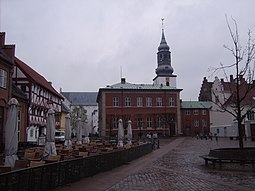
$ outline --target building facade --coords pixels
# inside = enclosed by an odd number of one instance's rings
[[[131,120],[132,129],[135,137],[141,137],[149,133],[156,133],[160,136],[174,136],[181,133],[180,93],[183,89],[178,89],[176,83],[176,75],[173,74],[173,69],[171,65],[171,53],[167,44],[164,33],[163,28],[162,31],[161,41],[158,48],[157,59],[156,77],[153,80],[153,84],[134,84],[126,82],[125,78],[122,78],[120,83],[112,85],[99,89],[97,100],[99,107],[99,133],[103,136],[117,136],[118,120],[123,119],[124,128],[126,129],[129,120]]]
[[[7,117],[8,107],[8,103],[12,96],[12,76],[14,64],[15,45],[9,45],[5,44],[5,34],[4,32],[0,32],[0,152],[4,150],[4,140],[5,126]]]
[[[27,116],[28,116],[27,112],[28,104],[28,100],[26,94],[19,89],[15,84],[12,84],[12,97],[18,100],[18,141],[21,142],[26,142],[27,140],[26,134],[27,122]]]
[[[83,120],[88,129],[90,134],[94,134],[98,133],[98,105],[96,101],[98,92],[64,92],[61,90],[60,92],[67,101],[66,100],[66,105],[69,105],[70,109],[71,117],[71,121],[75,121],[79,117]],[[84,112],[85,117],[79,116],[81,114],[75,114],[74,111],[81,107]],[[70,125],[74,126],[73,124]]]
[[[131,84],[122,79],[121,83],[112,85],[105,88],[100,88],[97,100],[99,105],[99,133],[103,136],[116,136],[118,129],[118,120],[122,118],[125,130],[127,127],[128,121],[130,119],[134,137],[140,137],[144,136],[148,133],[156,133],[160,136],[174,136],[180,134],[181,130],[180,117],[180,89],[173,88],[169,86],[148,84]]]
[[[28,142],[35,142],[39,143],[39,136],[42,140],[45,138],[46,130],[46,116],[49,108],[53,108],[55,111],[56,124],[56,128],[60,128],[60,119],[62,96],[52,87],[51,82],[48,82],[45,78],[15,56],[14,62],[13,82],[26,96],[28,100],[27,115],[27,121],[26,136]]]
[[[182,127],[182,131],[183,135],[188,136],[194,136],[198,134],[201,135],[208,135],[210,131],[210,110],[212,106],[212,102],[191,101],[182,101],[181,103],[181,107]]]
[[[235,114],[236,94],[236,79],[233,78],[233,75],[230,74],[229,81],[225,81],[216,77],[213,82],[209,82],[204,78],[202,86],[199,97],[201,101],[208,101],[208,98],[210,98],[212,102],[212,107],[210,111],[210,121],[211,119],[210,127],[210,131],[214,134],[216,134],[221,137],[238,137],[238,127],[236,117],[232,114]],[[242,110],[242,114],[244,117],[242,123],[245,132],[245,136],[249,137],[254,136],[255,138],[255,110],[254,112],[255,102],[254,97],[255,93],[254,82],[249,83],[240,75],[239,89],[241,98],[240,103]],[[211,87],[210,90],[202,87]],[[209,91],[211,95],[208,95]]]

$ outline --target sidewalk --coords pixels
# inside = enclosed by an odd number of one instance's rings
[[[238,141],[231,141],[228,139],[219,139],[219,141],[203,140],[197,140],[194,138],[187,138],[181,137],[167,143],[159,149],[158,149],[147,155],[134,161],[127,165],[122,166],[107,172],[101,173],[92,177],[86,178],[78,182],[56,189],[57,190],[74,190],[81,191],[79,190],[99,191],[103,190],[112,191],[122,190],[129,191],[137,191],[146,190],[150,191],[163,190],[201,190],[205,191],[210,190],[235,190],[246,191],[255,190],[255,171],[247,171],[243,172],[232,170],[234,171],[222,171],[205,168],[203,159],[198,156],[208,153],[210,149],[221,147],[229,147],[238,146]],[[244,144],[251,146],[255,146],[255,142],[247,142]]]

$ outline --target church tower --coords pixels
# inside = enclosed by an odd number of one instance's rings
[[[157,76],[153,79],[153,84],[160,84],[172,87],[176,87],[176,78],[177,76],[173,74],[173,68],[171,65],[171,53],[169,49],[170,49],[166,41],[164,33],[163,20],[165,19],[162,19],[162,35],[160,44],[158,48],[157,59],[158,67],[156,68],[156,72]]]

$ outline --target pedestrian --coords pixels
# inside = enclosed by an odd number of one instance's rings
[[[211,139],[212,142],[213,138],[211,131],[209,134],[209,138]]]
[[[216,141],[218,141],[218,137],[216,133],[214,135]]]

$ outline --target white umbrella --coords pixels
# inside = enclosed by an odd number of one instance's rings
[[[67,114],[65,118],[66,119],[65,124],[65,141],[64,146],[68,147],[68,148],[72,147],[71,134],[70,118],[70,114]]]
[[[55,118],[55,113],[53,109],[49,109],[47,117],[46,130],[46,142],[43,156],[46,158],[47,157],[50,155],[57,155],[55,143],[55,124],[56,126]]]
[[[89,134],[88,121],[86,120],[84,124],[84,136],[85,134],[84,142],[86,143],[90,143]]]
[[[123,147],[124,133],[123,125],[122,120],[123,119],[119,119],[118,128],[118,145],[119,147]]]
[[[131,120],[129,120],[128,123],[127,131],[127,135],[128,143],[131,144],[132,144],[132,133]]]
[[[5,166],[9,166],[14,167],[15,161],[18,160],[17,154],[18,146],[18,112],[17,107],[18,103],[17,99],[13,98],[11,98],[8,104],[9,106],[8,112],[6,125],[5,128]]]
[[[77,137],[76,145],[81,145],[82,143],[82,125],[81,118],[78,118],[76,122],[76,139]]]

